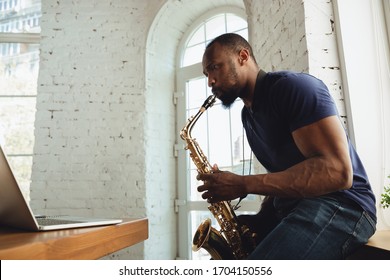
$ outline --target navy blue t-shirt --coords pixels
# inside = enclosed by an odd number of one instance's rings
[[[242,120],[249,143],[255,155],[262,165],[270,172],[280,172],[306,159],[295,144],[291,133],[297,129],[333,115],[338,115],[337,109],[326,85],[320,80],[308,74],[284,71],[267,73],[260,70],[255,88],[253,104],[251,108],[243,107],[242,112]],[[353,184],[350,189],[337,192],[355,201],[374,218],[376,217],[375,199],[365,170],[354,148],[348,138],[349,150],[353,168]]]

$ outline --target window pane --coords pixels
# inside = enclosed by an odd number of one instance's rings
[[[33,132],[35,113],[39,59],[38,44],[32,44],[0,44],[1,53],[0,62],[0,83],[2,87],[0,98],[0,123],[1,136],[3,139],[3,143],[6,147],[6,151],[10,154],[32,154],[34,138]],[[17,45],[18,52],[9,51],[16,45]]]
[[[190,47],[187,48],[183,59],[183,67],[195,64],[201,62],[205,48],[205,44],[203,43]]]
[[[210,121],[209,141],[210,145],[210,158],[211,164],[217,163],[220,169],[222,169],[225,167],[230,167],[232,163],[231,160],[232,159],[231,150],[230,124],[229,119],[229,110],[223,109],[221,105],[216,105],[209,110]]]
[[[187,82],[187,109],[199,109],[200,107],[206,99],[206,93],[205,91],[207,86],[206,83],[206,79],[203,77],[193,80]]]
[[[8,159],[11,168],[14,172],[14,175],[17,182],[26,200],[29,201],[30,195],[29,197],[29,192],[31,173],[32,160],[32,156],[9,156]]]
[[[41,0],[16,0],[12,1],[8,0],[9,1],[0,1],[0,32],[23,33],[39,33],[40,31],[41,4]]]
[[[11,155],[14,154],[32,154],[33,150],[34,134],[33,126],[34,128],[35,107],[36,99],[31,97],[30,98],[16,97],[0,97],[0,137],[2,137],[1,142],[6,148],[7,153]]]
[[[234,165],[241,165],[244,160],[249,160],[250,158],[251,150],[247,141],[245,133],[243,129],[241,118],[241,112],[243,105],[243,100],[237,99],[233,104],[230,109],[231,119],[232,142],[233,150],[233,155]],[[247,172],[244,174],[248,174]]]
[[[208,157],[208,136],[209,138],[208,131],[208,120],[207,118],[208,112],[204,112],[193,127],[192,132],[192,137],[195,139],[205,155]],[[189,111],[191,112],[191,116],[195,115],[198,111],[199,110],[192,110],[194,111]]]
[[[244,29],[246,30],[243,30],[235,32],[236,34],[240,35],[244,38],[248,39],[248,29]]]
[[[0,83],[2,86],[1,95],[21,96],[36,95],[37,87],[37,82],[39,63],[39,44],[22,44],[0,43]]]
[[[205,36],[204,25],[203,25],[200,27],[195,31],[187,45],[188,47],[205,42]]]
[[[29,191],[31,172],[33,147],[34,143],[34,129],[35,105],[36,99],[32,97],[0,97],[0,142],[8,156],[10,166],[26,200],[29,201]]]
[[[201,193],[197,191],[197,187],[203,184],[203,182],[196,179],[196,177],[198,174],[197,170],[195,169],[191,169],[190,173],[191,187],[190,191],[190,195],[189,199],[192,201],[203,201],[203,198],[201,197]]]
[[[234,32],[248,28],[247,27],[247,22],[240,17],[237,16],[233,14],[227,14],[227,32]]]
[[[221,14],[213,18],[207,22],[206,23],[206,40],[211,40],[220,35],[224,33],[226,33],[225,16],[225,14]]]
[[[184,52],[182,63],[183,67],[191,65],[197,63],[201,62],[204,50],[207,43],[216,37],[227,32],[233,32],[241,35],[248,40],[247,21],[233,14],[220,14],[205,22],[205,24],[200,26],[193,34],[188,43]]]

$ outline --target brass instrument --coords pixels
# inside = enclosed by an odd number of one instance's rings
[[[223,201],[215,203],[211,203],[208,208],[211,211],[221,228],[220,232],[211,226],[211,220],[207,219],[201,223],[196,232],[193,239],[192,251],[197,251],[202,247],[211,255],[212,259],[243,259],[247,257],[255,247],[255,237],[246,225],[240,224],[229,201]],[[206,157],[200,148],[196,140],[191,137],[191,131],[195,123],[204,112],[216,102],[216,95],[211,95],[206,100],[196,115],[190,117],[180,133],[181,138],[187,143],[186,149],[190,151],[190,157],[196,166],[199,173],[212,173],[212,168]]]

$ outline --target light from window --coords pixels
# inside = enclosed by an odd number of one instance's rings
[[[7,154],[12,169],[25,197],[29,200],[29,191],[32,163],[32,159],[34,140],[34,128],[39,62],[39,37],[31,42],[30,33],[36,34],[40,32],[41,0],[8,0],[6,1],[0,1],[0,83],[1,87],[0,98],[0,143]]]
[[[10,51],[10,55],[2,55],[0,61],[0,83],[2,88],[0,98],[0,136],[1,144],[6,152],[16,178],[25,196],[28,197],[32,162],[32,158],[34,139],[34,125],[36,102],[36,96],[39,54],[38,49],[38,45],[27,45],[23,44],[24,53],[16,54]],[[0,48],[5,49],[9,49],[9,44],[0,44]],[[12,44],[20,46],[22,44]]]
[[[248,36],[247,22],[243,19],[233,14],[225,13],[227,14],[220,14],[208,19],[201,24],[198,29],[196,29],[190,37],[190,39],[186,45],[186,49],[184,53],[182,63],[182,67],[184,67],[198,63],[200,64],[206,44],[219,35],[230,32],[240,34],[245,38],[249,37]]]
[[[243,134],[241,119],[240,115],[243,105],[242,101],[238,99],[229,110],[223,108],[220,101],[217,101],[211,109],[205,112],[194,127],[192,133],[199,145],[211,164],[218,163],[220,169],[235,172],[242,174],[245,167],[244,162],[249,161],[250,153],[250,149]],[[227,32],[231,32],[238,33],[247,39],[247,22],[243,19],[233,14],[226,13],[216,15],[206,20],[192,33],[185,49],[182,63],[183,67],[197,63],[200,63],[207,43],[216,37]],[[207,84],[207,79],[199,72],[199,77],[191,79],[186,82],[186,98],[187,118],[197,113],[200,106],[209,95],[211,95],[211,91]],[[197,173],[196,167],[188,156],[188,162],[189,170],[187,170],[190,184],[190,191],[189,196],[190,200],[202,200],[196,187],[202,183],[196,180]],[[246,148],[242,148],[243,142]]]
[[[250,149],[243,131],[241,119],[241,110],[243,106],[243,102],[238,98],[229,110],[224,109],[218,99],[213,107],[206,111],[197,122],[192,131],[192,135],[196,140],[210,163],[211,164],[217,163],[220,169],[225,171],[229,171],[240,174],[249,174],[251,165]],[[202,57],[207,44],[216,37],[222,34],[230,32],[239,34],[247,39],[248,35],[247,22],[243,18],[230,13],[224,13],[213,16],[202,22],[194,31],[189,38],[184,50],[181,63],[182,68],[201,63]],[[206,98],[212,94],[210,89],[207,84],[207,80],[201,72],[201,71],[191,71],[191,75],[186,76],[185,90],[186,110],[186,118],[195,115]],[[203,183],[195,179],[198,173],[195,165],[187,155],[187,200],[192,202],[203,201],[200,194],[197,190],[197,186]],[[211,216],[210,212],[195,206],[189,212],[190,232],[193,234],[201,222],[205,219]],[[208,259],[209,255],[202,249],[201,251],[190,256],[194,259]],[[220,228],[213,217],[212,221],[214,228]],[[257,198],[247,197],[252,200]]]

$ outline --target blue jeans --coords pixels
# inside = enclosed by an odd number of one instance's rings
[[[274,198],[275,213],[278,220],[276,225],[265,237],[258,245],[249,257],[251,259],[287,260],[292,259],[296,260],[301,259],[344,259],[359,247],[366,243],[375,231],[376,225],[376,221],[367,213],[351,200],[334,195],[328,195],[313,198],[297,199]]]

